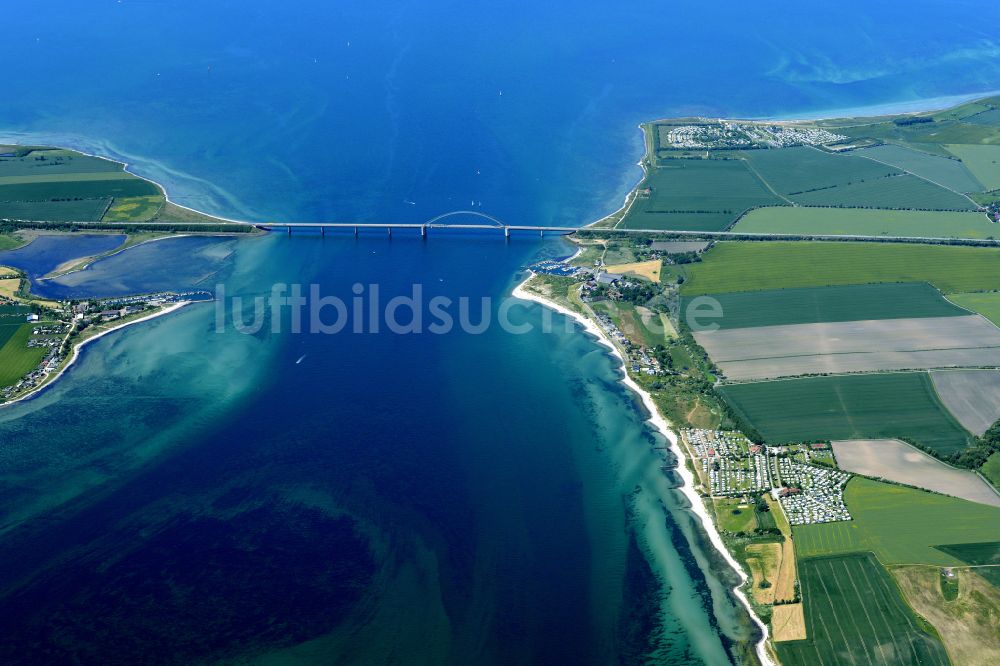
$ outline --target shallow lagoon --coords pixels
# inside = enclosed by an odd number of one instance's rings
[[[0,252],[0,265],[12,266],[22,270],[34,281],[51,272],[64,263],[77,259],[98,255],[111,251],[125,242],[125,235],[89,234],[60,234],[58,235],[40,235],[21,247],[11,250]]]
[[[231,260],[237,241],[230,237],[187,236],[147,242],[97,261],[86,268],[55,278],[34,282],[33,293],[48,298],[89,298],[164,291],[212,290]]]

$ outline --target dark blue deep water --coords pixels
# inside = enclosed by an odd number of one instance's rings
[[[490,325],[480,334],[295,333],[289,315],[265,316],[253,334],[237,333],[231,315],[202,303],[90,344],[67,376],[38,398],[0,410],[0,657],[2,663],[609,663],[722,664],[742,659],[755,633],[726,590],[733,577],[712,558],[632,397],[622,389],[612,358],[558,316],[552,332],[538,331],[547,316],[536,306],[515,306],[508,316],[536,331],[517,336]],[[1000,46],[993,37],[1000,9],[991,3],[888,2],[764,3],[708,2],[571,3],[162,1],[62,2],[5,6],[0,58],[5,66],[0,141],[59,143],[123,159],[137,172],[162,182],[176,201],[218,214],[257,220],[420,221],[451,210],[474,209],[513,223],[577,225],[615,208],[638,173],[640,120],[680,114],[792,115],[1000,89]],[[245,323],[253,319],[252,301],[279,284],[313,285],[345,301],[377,284],[383,301],[414,292],[472,302],[472,318],[495,317],[525,264],[568,251],[560,240],[439,234],[428,239],[370,234],[360,238],[298,235],[246,240],[173,239],[126,251],[77,273],[35,287],[56,297],[206,286],[243,298]]]

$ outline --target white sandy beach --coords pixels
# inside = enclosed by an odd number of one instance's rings
[[[769,633],[767,626],[757,616],[741,588],[749,577],[725,546],[715,524],[698,494],[694,491],[695,479],[685,462],[689,461],[678,441],[678,437],[658,410],[650,394],[637,384],[627,373],[625,359],[619,350],[600,328],[591,320],[555,302],[525,290],[524,286],[533,275],[515,287],[511,294],[517,298],[537,303],[571,318],[579,323],[617,358],[621,365],[622,383],[639,396],[650,415],[648,422],[670,442],[671,451],[680,462],[677,470],[684,484],[679,488],[691,503],[691,510],[700,520],[705,531],[713,545],[726,561],[740,576],[741,584],[733,591],[762,633],[762,638],[755,647],[760,662],[766,666],[776,666],[765,648]]]

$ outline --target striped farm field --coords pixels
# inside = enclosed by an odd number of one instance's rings
[[[885,144],[855,151],[855,155],[890,164],[902,170],[910,172],[958,192],[974,192],[983,191],[983,187],[960,160],[932,154],[897,145]]]
[[[702,256],[704,261],[687,266],[687,278],[682,288],[683,296],[807,287],[898,282],[927,282],[945,293],[1000,290],[1000,249],[958,246],[880,243],[820,242],[720,242]]]
[[[899,237],[922,237],[983,239],[1000,236],[1000,225],[993,222],[984,214],[976,212],[909,210],[885,210],[854,208],[809,207],[768,207],[753,210],[743,216],[733,228],[733,232],[787,234],[847,235]]]
[[[941,566],[962,566],[963,560],[936,547],[946,544],[963,544],[995,541],[1000,533],[1000,508],[902,486],[884,483],[857,476],[848,483],[845,493],[845,502],[854,520],[834,523],[796,526],[793,531],[796,552],[799,558],[873,551],[882,564],[921,564]]]
[[[776,444],[816,440],[901,438],[911,440],[942,454],[949,454],[967,447],[970,436],[939,401],[927,373],[914,372],[812,377],[721,386],[719,390],[731,407],[758,430],[767,442]]]
[[[655,229],[724,230],[747,209],[757,206],[782,205],[782,200],[774,196],[742,160],[667,159],[650,171],[639,187],[643,194],[637,197],[619,226],[623,228]]]
[[[782,664],[786,666],[843,665],[875,666],[890,664],[924,664],[930,666],[946,666],[950,663],[946,652],[939,639],[913,612],[903,600],[896,584],[870,553],[845,556],[807,559],[799,563],[807,639],[775,643]]]
[[[935,289],[926,283],[887,283],[877,284],[783,289],[715,294],[710,297],[722,307],[722,316],[709,320],[723,329],[830,322],[956,316],[967,315],[968,311],[948,301]],[[700,302],[689,296],[682,301],[682,312],[693,306],[695,315]]]
[[[946,146],[949,151],[961,159],[963,163],[988,190],[1000,189],[1000,146],[994,145],[951,144]]]
[[[0,201],[46,201],[58,199],[152,196],[161,194],[159,187],[152,183],[138,178],[122,177],[118,174],[95,174],[109,177],[97,180],[87,179],[73,179],[69,176],[64,180],[30,182],[14,184],[0,184]]]
[[[992,291],[988,292],[949,294],[948,299],[959,306],[983,315],[999,326],[1000,326],[1000,292]]]
[[[735,381],[761,380],[795,376],[880,371],[919,370],[938,368],[1000,366],[1000,329],[980,315],[834,322],[702,331],[694,332],[695,339],[705,349],[727,379]]]
[[[799,194],[791,197],[794,201],[807,206],[833,206],[935,210],[975,210],[978,206],[968,198],[910,174],[904,174],[868,181],[855,182],[827,189]]]

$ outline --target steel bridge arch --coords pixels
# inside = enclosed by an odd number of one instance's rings
[[[491,215],[477,211],[465,210],[458,210],[441,214],[430,219],[423,223],[425,226],[432,226],[441,220],[449,217],[463,215],[470,215],[480,217],[492,222],[499,228],[505,228],[507,225],[499,219]]]

